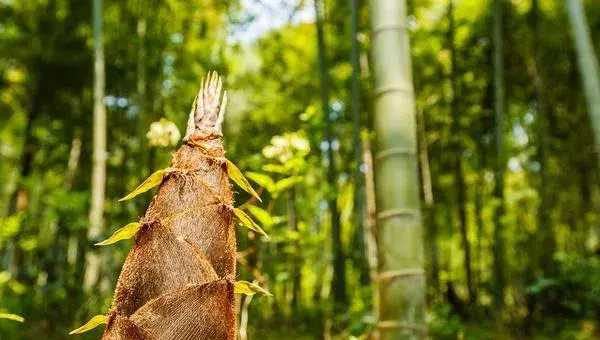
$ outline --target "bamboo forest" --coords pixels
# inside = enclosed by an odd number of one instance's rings
[[[0,0],[0,339],[102,339],[106,340],[403,339],[600,339],[600,1],[589,0]]]

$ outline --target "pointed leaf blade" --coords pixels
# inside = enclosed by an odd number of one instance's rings
[[[151,175],[129,194],[119,200],[119,202],[131,199],[153,188],[161,183],[165,175],[175,170],[171,168],[165,168],[167,169],[162,169],[155,172]]]
[[[94,245],[99,246],[105,246],[113,244],[122,240],[129,239],[135,236],[141,227],[141,224],[137,222],[132,222],[114,232],[112,236],[105,240]]]
[[[6,313],[0,313],[0,319],[6,319],[18,322],[23,322],[26,320],[21,316],[16,314]]]
[[[233,211],[234,213],[242,224],[246,227],[264,236],[268,239],[269,239],[269,237],[260,226],[259,226],[243,211],[237,208],[234,208]]]
[[[80,327],[71,331],[68,335],[77,334],[81,334],[93,329],[102,324],[107,324],[108,322],[108,317],[105,315],[97,315],[93,317],[87,322],[87,323]]]
[[[245,281],[238,281],[234,283],[234,293],[237,294],[243,294],[251,296],[258,293],[264,295],[269,296],[273,296],[273,295],[261,287],[255,284]]]
[[[227,171],[229,177],[239,186],[244,190],[250,194],[261,202],[263,202],[259,196],[239,169],[230,161],[226,159]]]

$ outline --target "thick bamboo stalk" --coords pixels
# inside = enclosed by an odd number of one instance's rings
[[[374,79],[376,145],[375,170],[378,217],[377,227],[379,272],[378,279],[380,298],[380,317],[378,328],[381,339],[420,339],[426,336],[427,329],[425,319],[425,281],[423,247],[423,235],[420,208],[417,150],[417,131],[408,34],[406,23],[406,4],[404,0],[371,0]]]
[[[94,0],[93,5],[94,39],[95,48],[94,53],[95,58],[94,65],[94,98],[93,121],[93,154],[92,158],[93,164],[92,168],[91,195],[89,218],[90,225],[87,234],[89,240],[97,240],[104,230],[104,208],[106,177],[106,161],[107,157],[106,146],[107,142],[106,138],[106,110],[103,102],[105,91],[105,71],[104,50],[102,38],[102,0]],[[84,289],[90,291],[97,283],[100,275],[101,265],[101,259],[100,255],[94,252],[89,252],[86,256],[86,267],[84,279]]]
[[[577,53],[579,70],[584,89],[589,116],[595,136],[596,148],[595,146],[596,153],[600,148],[600,78],[598,62],[594,49],[585,13],[583,4],[581,0],[566,0],[566,4],[573,32],[575,48]],[[597,158],[600,163],[600,157]]]

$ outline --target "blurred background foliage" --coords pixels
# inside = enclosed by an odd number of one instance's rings
[[[364,179],[354,174],[369,165],[356,157],[356,130],[371,131],[373,102],[368,2],[358,1],[359,78],[361,95],[359,127],[352,121],[352,82],[350,1],[325,0],[324,27],[330,92],[329,121],[321,112],[316,26],[312,1],[222,0],[105,0],[103,9],[108,153],[103,239],[143,214],[152,194],[120,204],[116,201],[155,170],[166,167],[179,138],[202,76],[212,69],[224,74],[230,100],[224,127],[228,156],[247,175],[264,199],[261,205],[243,191],[236,196],[236,204],[246,208],[271,236],[270,242],[238,228],[238,278],[263,284],[275,297],[239,300],[244,338],[296,339],[365,337],[374,325],[372,291],[362,229],[366,216]],[[504,128],[506,161],[504,202],[493,196],[495,159],[493,96],[491,1],[481,0],[408,0],[413,70],[420,136],[422,183],[427,278],[428,322],[434,339],[591,339],[600,337],[600,246],[598,164],[570,29],[563,1],[503,0],[506,112]],[[87,236],[92,156],[93,66],[92,1],[67,0],[1,0],[0,5],[0,267],[0,311],[24,315],[25,324],[0,319],[0,339],[62,339],[85,319],[108,310],[114,285],[130,244],[125,241],[104,250],[99,282],[91,292],[82,289],[86,253],[96,251]],[[494,212],[503,204],[505,305],[499,329],[493,318],[493,278]],[[334,279],[331,225],[327,202],[336,202],[340,214],[341,246],[344,257],[344,286]],[[587,20],[597,52],[600,47],[600,3],[585,0]],[[348,296],[344,309],[334,308],[332,292],[342,288]],[[327,178],[329,148],[333,149],[337,170],[333,184]],[[328,121],[334,134],[330,144],[326,137]],[[98,329],[80,338],[99,338]]]

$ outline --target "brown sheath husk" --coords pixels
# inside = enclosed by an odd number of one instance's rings
[[[176,169],[165,176],[142,221],[142,225],[119,277],[106,331],[102,337],[106,340],[235,339],[235,316],[233,286],[232,281],[235,275],[236,253],[235,226],[236,219],[232,211],[233,197],[228,178],[221,137],[212,135],[204,138],[196,136],[178,150],[169,167]]]

